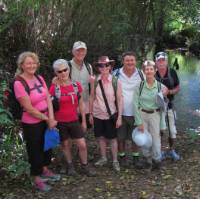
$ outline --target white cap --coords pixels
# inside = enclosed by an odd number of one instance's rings
[[[81,49],[79,48],[87,49],[87,47],[85,43],[81,41],[76,41],[73,45],[73,50],[74,50]]]

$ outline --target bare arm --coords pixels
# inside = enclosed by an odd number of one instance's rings
[[[169,90],[169,94],[171,95],[175,95],[179,92],[180,88],[180,85],[178,85],[173,89]]]
[[[122,88],[121,84],[122,83],[118,82],[117,87],[117,98],[118,112],[118,116],[116,124],[116,128],[119,128],[122,124],[122,117],[123,103]]]

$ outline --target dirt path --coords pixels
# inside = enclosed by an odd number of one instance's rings
[[[170,160],[164,160],[162,170],[149,173],[142,170],[137,170],[131,165],[121,170],[120,174],[115,174],[109,166],[97,169],[97,177],[87,177],[83,175],[80,175],[75,178],[66,176],[67,175],[62,174],[62,180],[54,184],[52,191],[45,193],[39,192],[32,187],[28,177],[21,177],[17,179],[12,179],[5,175],[0,181],[1,187],[0,194],[0,198],[79,198],[200,198],[200,138],[194,142],[191,142],[191,139],[186,134],[182,134],[181,137],[179,136],[178,150],[181,154],[183,158],[180,162],[173,162]],[[89,143],[90,155],[90,160],[95,161],[97,153],[95,142],[93,141]],[[53,167],[58,167],[56,163]]]

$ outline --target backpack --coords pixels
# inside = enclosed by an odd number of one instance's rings
[[[78,102],[81,96],[80,93],[78,89],[77,83],[73,81],[72,80],[72,84],[74,92],[70,92],[66,94],[62,94],[60,88],[60,86],[58,85],[55,86],[55,95],[51,97],[54,111],[55,112],[59,110],[59,100],[61,96],[70,96],[72,97],[72,101],[74,104],[74,99],[73,94],[76,94],[78,99]]]
[[[143,79],[140,83],[139,90],[139,98],[141,96],[144,84],[144,80]],[[158,91],[159,93],[161,90],[161,82],[157,81]]]
[[[19,120],[21,119],[23,113],[23,109],[20,104],[16,98],[14,90],[14,85],[15,81],[20,81],[24,87],[26,92],[30,95],[30,93],[34,88],[30,88],[25,80],[25,79],[20,76],[16,76],[13,80],[11,80],[9,84],[9,88],[6,90],[4,94],[6,95],[6,101],[5,105],[10,113],[11,113],[13,118]],[[41,85],[37,87],[42,87],[43,85],[43,83],[41,79],[38,75],[35,75],[37,79],[40,83]]]

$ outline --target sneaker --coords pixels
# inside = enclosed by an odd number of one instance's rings
[[[70,176],[76,176],[77,175],[77,171],[76,173],[73,163],[68,163],[67,171],[67,175]]]
[[[93,168],[88,165],[90,164],[82,164],[81,167],[81,171],[82,173],[88,175],[86,176],[92,177],[96,176],[96,172]]]
[[[162,151],[161,154],[161,160],[165,160],[168,156],[168,153],[166,151]]]
[[[42,181],[35,181],[35,187],[39,190],[43,192],[47,192],[51,190],[51,186],[48,185]]]
[[[175,161],[177,161],[181,159],[180,155],[179,155],[174,151],[176,150],[170,150],[168,154],[170,158],[171,158]]]
[[[113,161],[113,168],[116,172],[120,172],[120,166],[118,161]]]
[[[61,178],[62,177],[58,174],[54,174],[51,170],[47,170],[42,174],[41,178],[44,179],[48,179],[50,181],[54,181],[52,182],[56,181],[59,181]]]
[[[95,164],[95,166],[103,166],[107,164],[107,158],[103,158],[103,157],[99,159]]]

